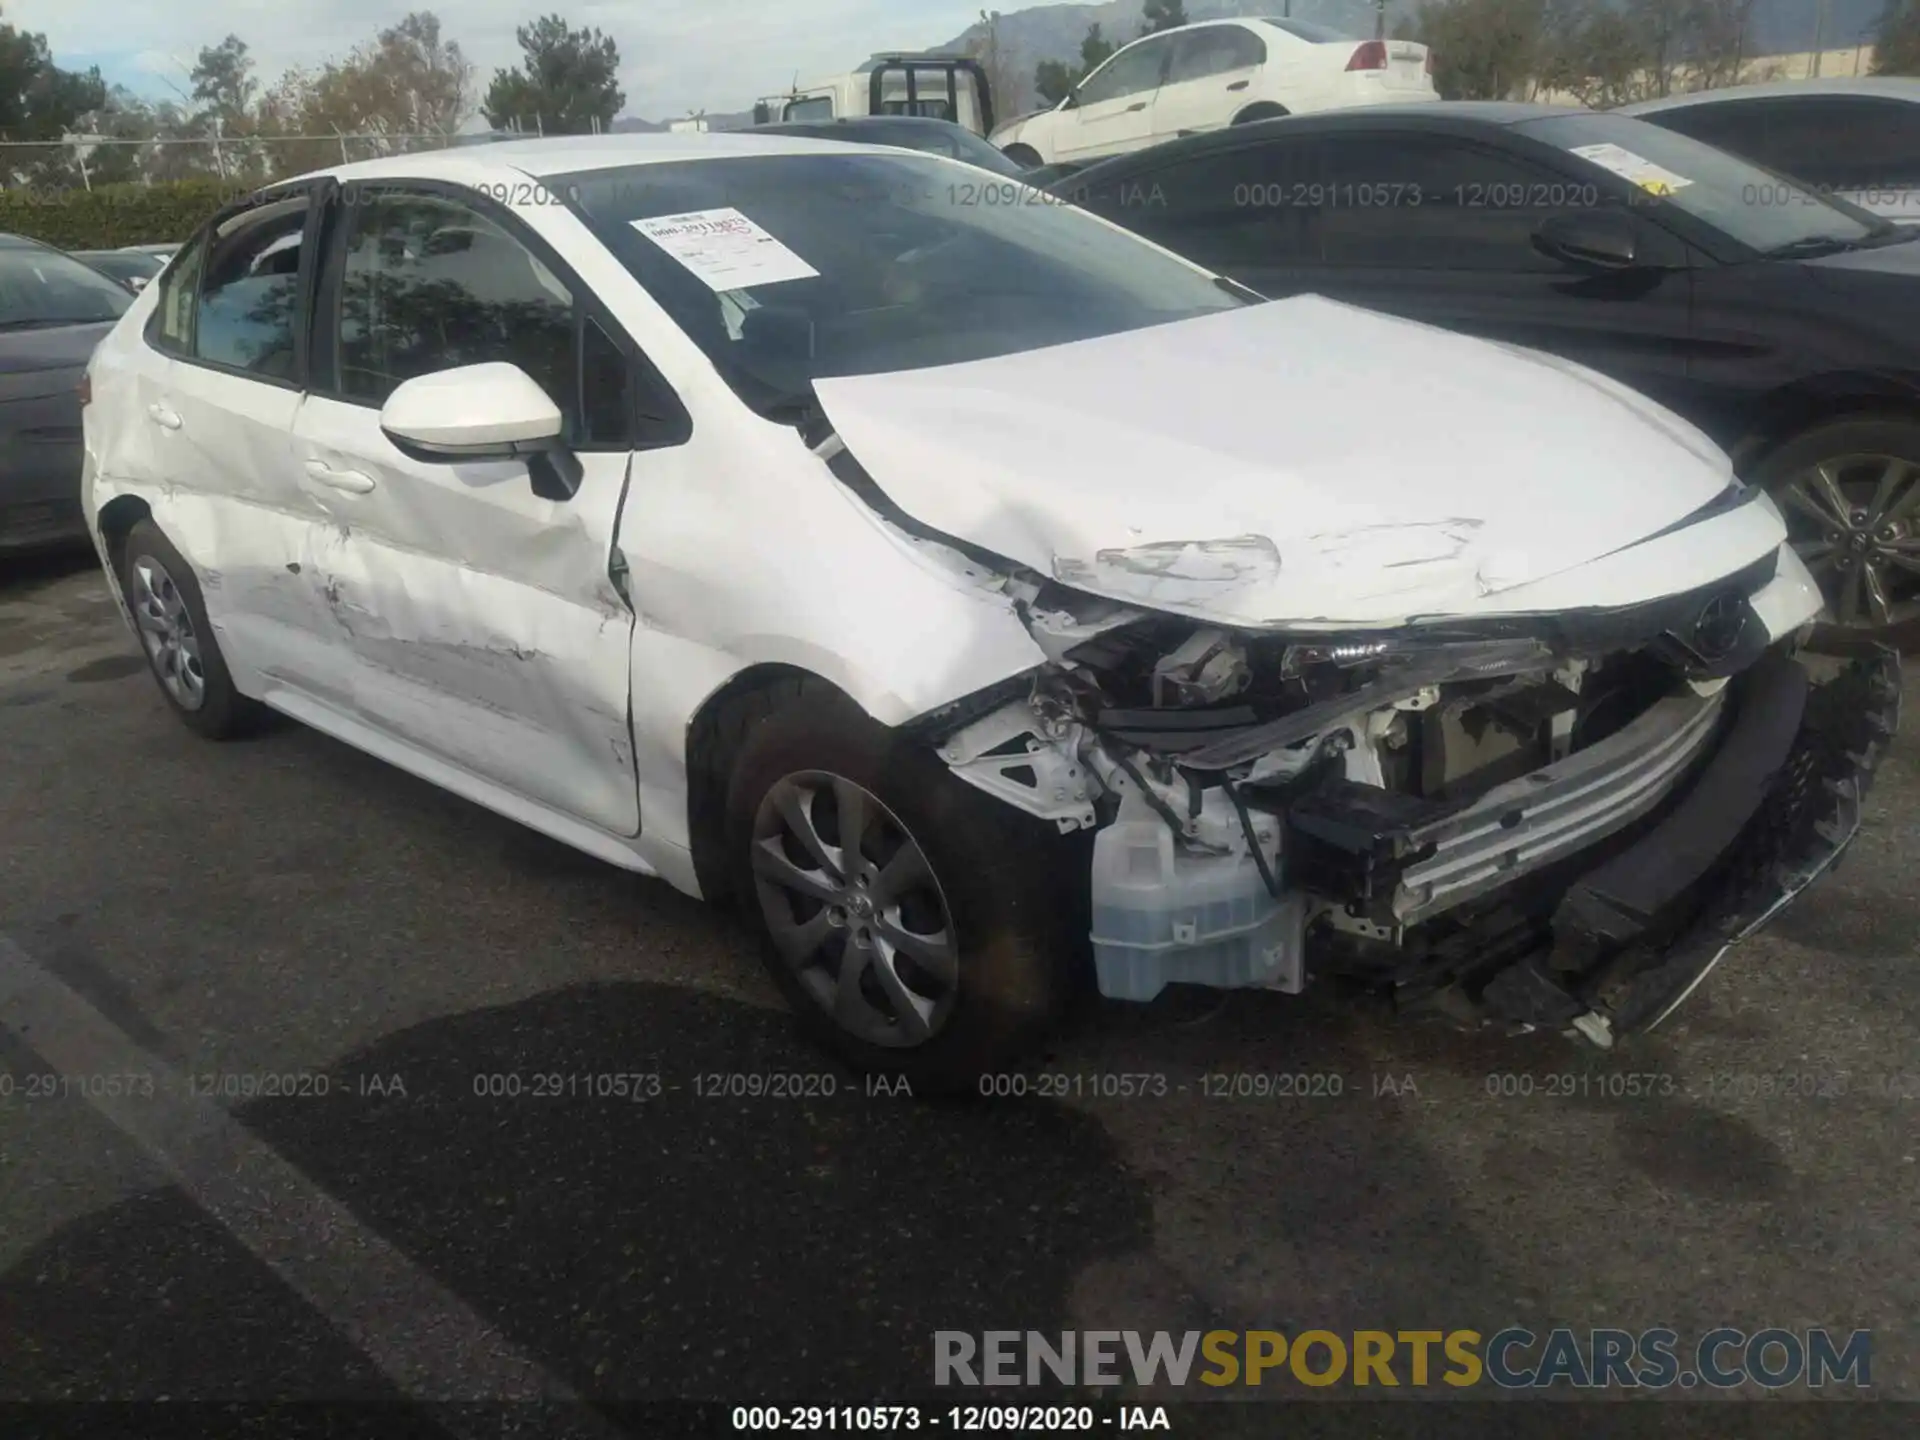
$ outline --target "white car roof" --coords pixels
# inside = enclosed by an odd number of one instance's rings
[[[1140,36],[1116,48],[1116,52],[1145,40],[1209,28],[1252,28],[1275,32],[1296,43],[1314,44],[1323,42],[1309,41],[1287,29],[1279,18],[1264,16],[1226,16],[1196,21]],[[1361,37],[1351,37],[1353,43],[1360,43]],[[1339,27],[1322,25],[1318,28],[1335,29]],[[1348,43],[1344,36],[1340,43]]]
[[[553,137],[516,140],[399,155],[329,167],[296,178],[303,180],[327,175],[339,181],[394,179],[446,180],[466,184],[550,176],[637,165],[776,154],[844,154],[851,150],[898,156],[898,148],[748,132],[665,132]]]
[[[1702,105],[1779,96],[1828,94],[1868,96],[1920,104],[1920,78],[1885,76],[1862,76],[1762,82],[1693,92],[1625,105],[1617,108],[1616,113],[1636,116]]]

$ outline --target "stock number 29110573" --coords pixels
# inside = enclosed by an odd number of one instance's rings
[[[924,1414],[917,1406],[864,1405],[860,1406],[735,1406],[731,1412],[731,1427],[734,1431],[809,1432],[852,1432],[942,1430],[953,1432],[993,1432],[1028,1435],[1038,1432],[1093,1431],[1098,1423],[1092,1406],[959,1405]]]

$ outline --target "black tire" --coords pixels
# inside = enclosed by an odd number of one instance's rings
[[[1044,163],[1039,153],[1029,146],[1016,143],[1005,148],[1002,153],[1014,163],[1028,169],[1038,168]]]
[[[1231,123],[1237,125],[1272,119],[1287,117],[1290,113],[1284,106],[1270,102],[1261,102],[1249,106],[1234,117]]]
[[[1846,650],[1864,643],[1913,644],[1920,634],[1920,574],[1892,562],[1878,537],[1884,528],[1867,521],[1867,533],[1842,532],[1844,547],[1859,538],[1868,549],[1848,556],[1855,563],[1844,569],[1827,563],[1814,547],[1824,543],[1818,522],[1788,495],[1797,479],[1822,464],[1837,463],[1844,498],[1858,507],[1846,518],[1851,522],[1871,504],[1884,456],[1920,470],[1920,422],[1900,417],[1858,417],[1818,424],[1770,450],[1750,471],[1748,479],[1774,497],[1787,520],[1791,539],[1815,571],[1833,616],[1817,625],[1813,643],[1827,650]],[[1860,554],[1880,562],[1871,568],[1883,593],[1893,602],[1909,602],[1887,622],[1873,619],[1864,586],[1844,593],[1839,586],[1859,572]],[[1899,544],[1909,546],[1920,538],[1920,513],[1892,522]],[[1860,604],[1864,623],[1847,623],[1843,602]],[[1920,564],[1920,554],[1909,550],[1902,558]],[[1920,473],[1907,478],[1906,487],[1920,486]]]
[[[143,560],[155,560],[171,581],[195,635],[203,700],[196,708],[183,703],[169,687],[159,657],[143,633],[139,636],[150,670],[167,704],[189,728],[207,739],[224,740],[251,732],[266,713],[260,704],[237,692],[208,619],[196,575],[191,566],[151,520],[141,520],[131,528],[120,550],[118,577],[129,609],[137,613],[141,603],[136,576]]]
[[[822,681],[804,677],[742,699],[758,713],[749,719],[734,762],[726,806],[727,855],[735,893],[759,933],[767,967],[806,1032],[859,1073],[905,1079],[916,1095],[971,1093],[983,1076],[1016,1061],[1055,1026],[1073,999],[1083,970],[1075,963],[1084,942],[1086,867],[1071,864],[1076,847],[1041,822],[958,781],[925,742],[906,738],[874,721],[843,693]],[[957,953],[957,985],[944,1021],[930,1036],[910,1046],[876,1043],[838,1022],[776,946],[754,864],[755,822],[770,791],[784,779],[808,772],[822,772],[851,781],[886,808],[875,830],[889,830],[895,820],[924,854],[945,904]]]

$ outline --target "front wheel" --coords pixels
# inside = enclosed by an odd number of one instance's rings
[[[986,1073],[1013,1061],[1048,1032],[1071,997],[1077,907],[1065,842],[1041,823],[959,782],[924,743],[900,738],[824,682],[801,680],[782,688],[768,712],[747,730],[734,766],[727,808],[729,856],[762,938],[766,965],[805,1029],[860,1072],[904,1078],[917,1093],[964,1091]]]
[[[1005,148],[1002,153],[1015,164],[1027,169],[1039,168],[1044,162],[1043,157],[1029,145],[1016,143]]]
[[[1768,455],[1755,470],[1753,480],[1775,499],[1787,521],[1790,540],[1821,587],[1826,606],[1821,618],[1820,639],[1889,641],[1920,618],[1920,423],[1899,419],[1866,419],[1831,422],[1798,435]]]

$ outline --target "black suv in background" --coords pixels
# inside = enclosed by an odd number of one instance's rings
[[[1700,140],[1801,181],[1821,194],[1836,196],[1893,220],[1920,224],[1920,79],[1887,76],[1754,84],[1679,95],[1624,107],[1616,111]]]
[[[1562,356],[1624,382],[1689,418],[1732,454],[1739,474],[1771,491],[1785,513],[1795,544],[1827,594],[1833,626],[1877,638],[1920,618],[1920,227],[1896,225],[1685,136],[1618,114],[1515,104],[1461,102],[1332,112],[1248,124],[1107,160],[1054,184],[1053,191],[1271,298],[1313,293]]]

